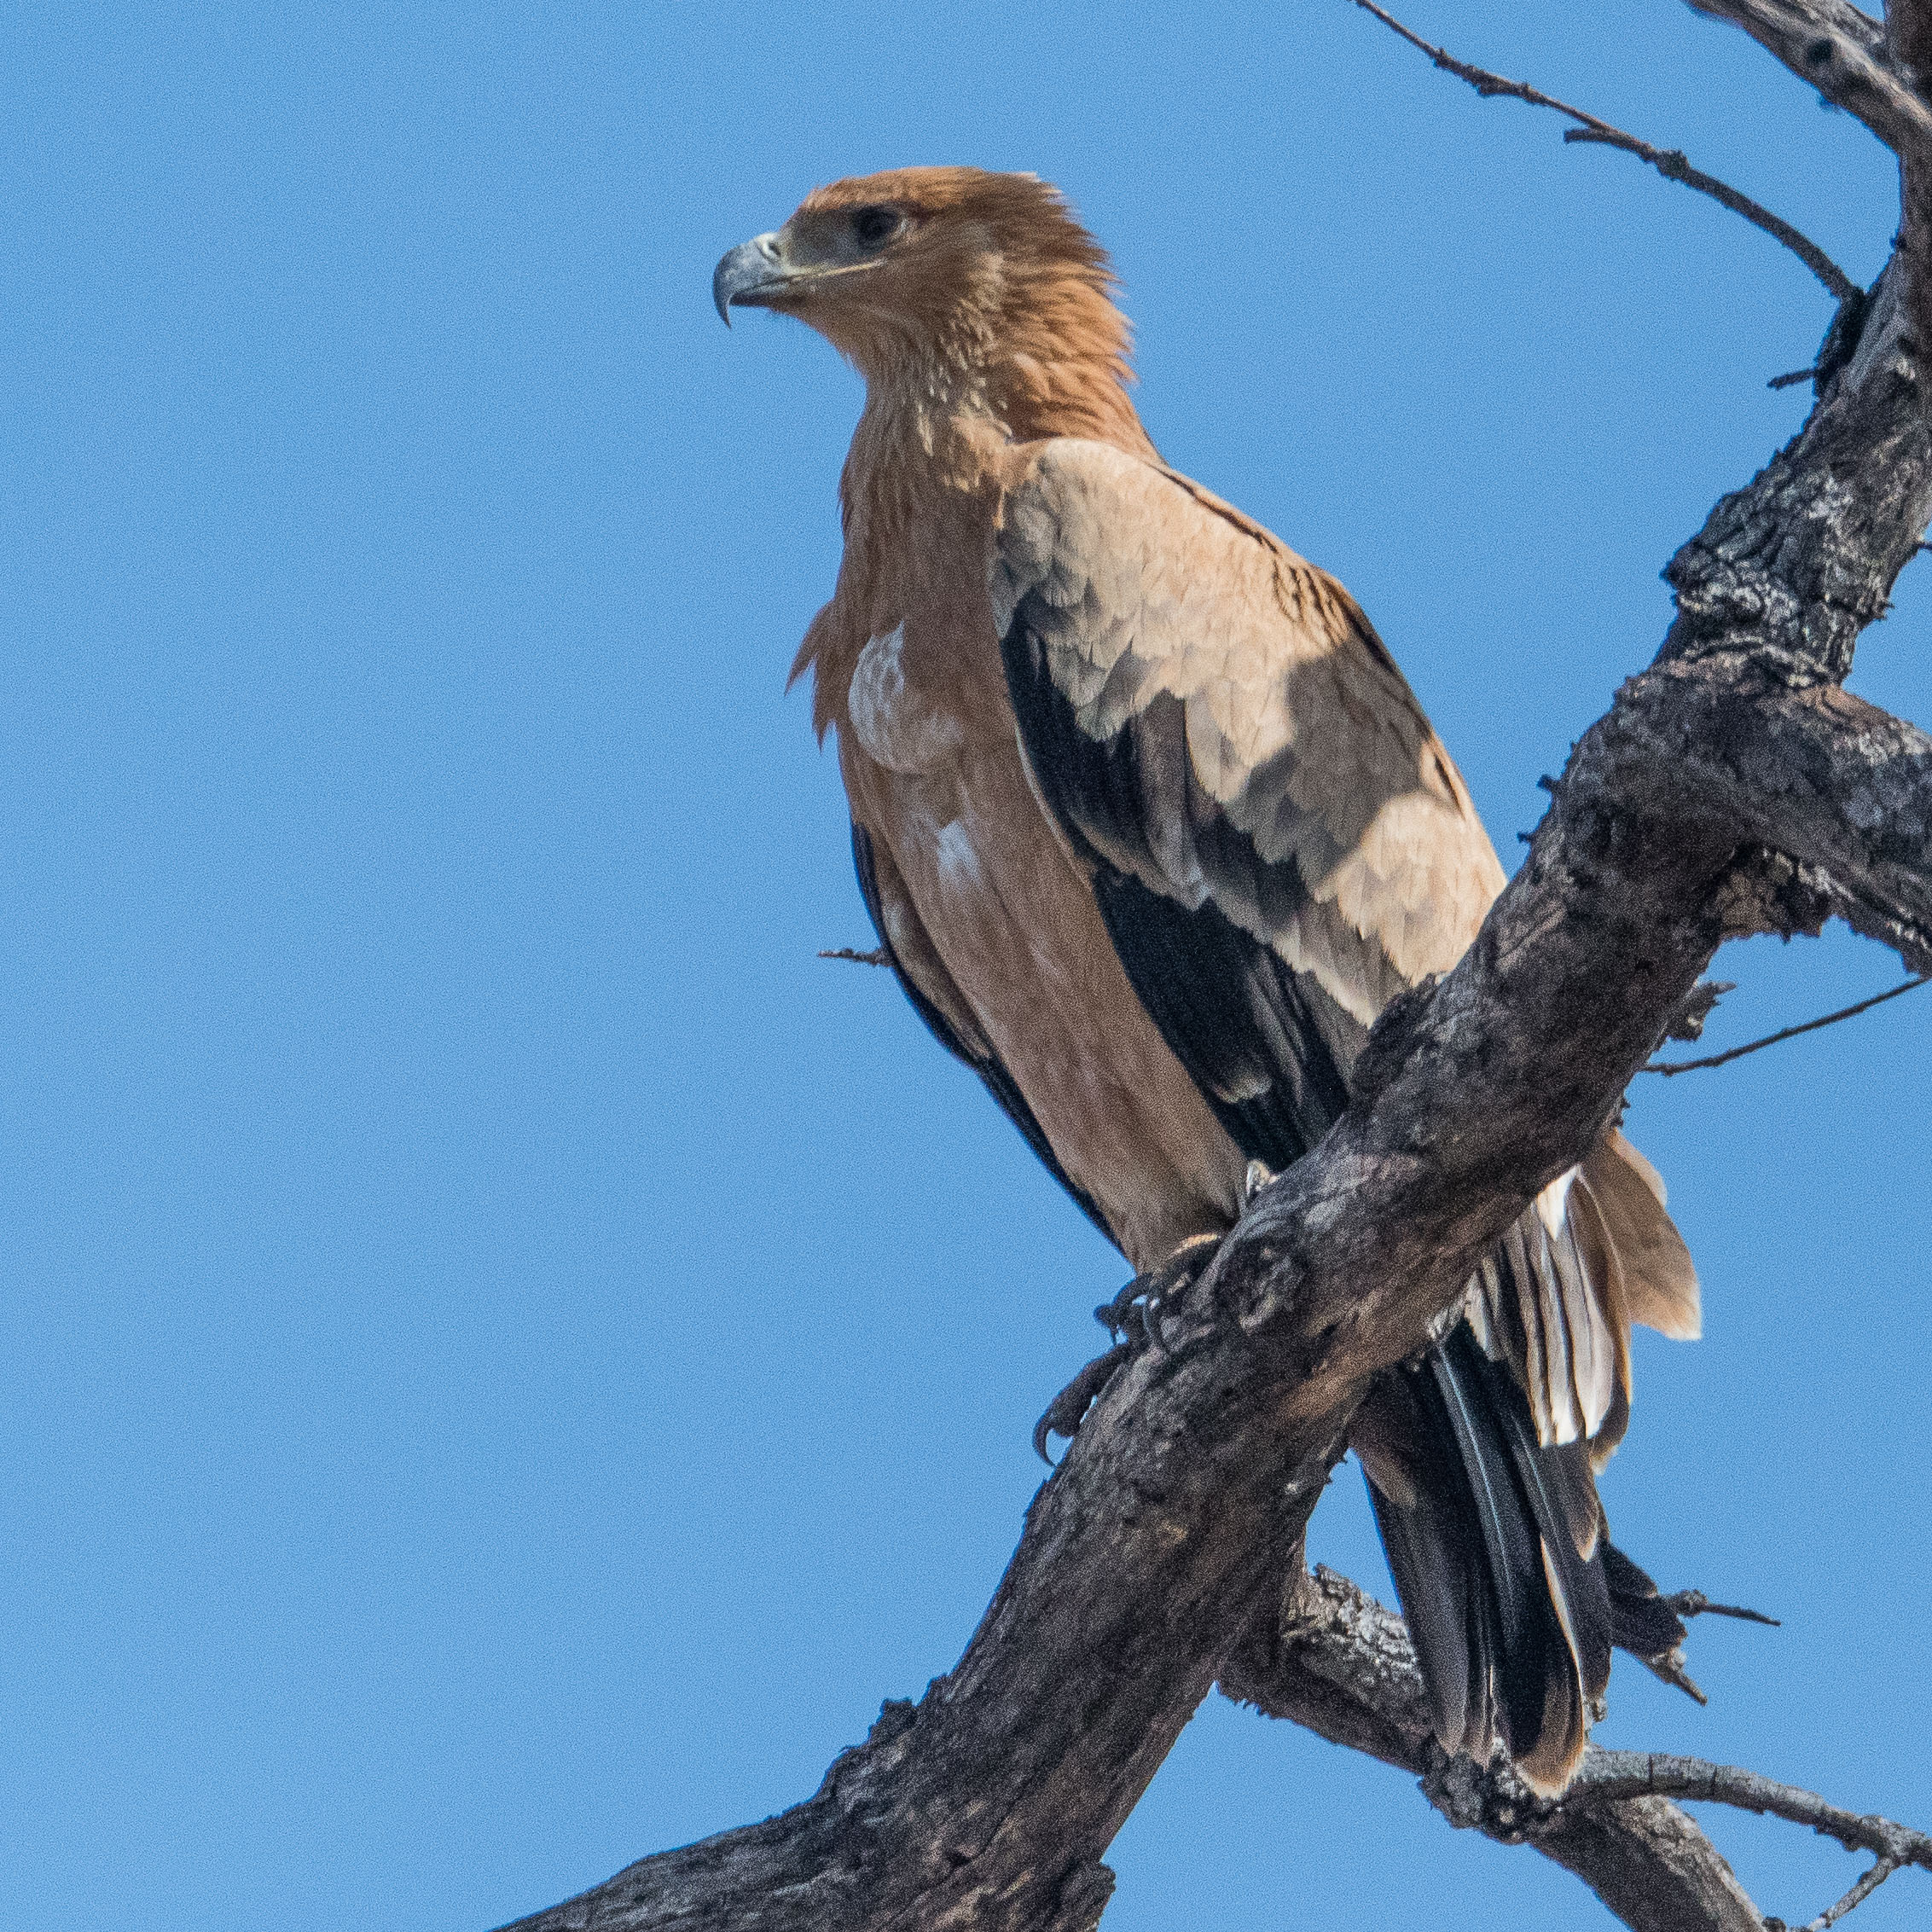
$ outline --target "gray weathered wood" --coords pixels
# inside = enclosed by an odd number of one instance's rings
[[[1422,1683],[1406,1625],[1346,1579],[1321,1569],[1297,1578],[1285,1597],[1278,1627],[1256,1627],[1221,1671],[1221,1688],[1233,1697],[1417,1775],[1424,1796],[1457,1827],[1475,1829],[1503,1843],[1529,1844],[1578,1874],[1621,1919],[1647,1932],[1762,1932],[1763,1919],[1726,1861],[1691,1819],[1668,1799],[1645,1795],[1592,1806],[1541,1806],[1502,1765],[1482,1772],[1466,1761],[1448,1761],[1431,1736]],[[1585,1773],[1610,1755],[1592,1745]]]

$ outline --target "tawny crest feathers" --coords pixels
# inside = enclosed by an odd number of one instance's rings
[[[920,409],[937,402],[989,415],[1017,443],[1053,435],[1082,435],[1145,449],[1145,438],[1124,392],[1131,379],[1128,325],[1112,299],[1116,284],[1105,252],[1076,222],[1057,190],[1031,176],[944,167],[907,169],[832,184],[812,192],[785,227],[801,252],[821,259],[834,256],[842,227],[859,211],[896,216],[902,224],[867,268],[854,268],[817,290],[807,318],[856,363],[867,380],[871,403]]]

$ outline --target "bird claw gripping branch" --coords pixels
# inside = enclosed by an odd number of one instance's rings
[[[1117,1339],[1115,1346],[1085,1366],[1053,1401],[1035,1426],[1032,1443],[1042,1459],[1051,1462],[1047,1443],[1053,1434],[1071,1440],[1089,1406],[1098,1399],[1117,1371],[1148,1349],[1165,1351],[1162,1320],[1175,1314],[1219,1249],[1221,1236],[1204,1233],[1183,1242],[1164,1262],[1128,1281],[1114,1298],[1094,1310],[1096,1320]]]

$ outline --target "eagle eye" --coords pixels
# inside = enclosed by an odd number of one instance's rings
[[[863,247],[873,247],[882,244],[896,231],[900,224],[900,217],[893,208],[881,206],[869,206],[855,210],[850,218],[852,230],[856,238]]]

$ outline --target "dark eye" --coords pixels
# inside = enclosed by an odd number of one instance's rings
[[[890,238],[898,229],[900,218],[896,212],[888,206],[873,206],[859,208],[851,216],[852,230],[857,241],[866,247],[876,247]]]

